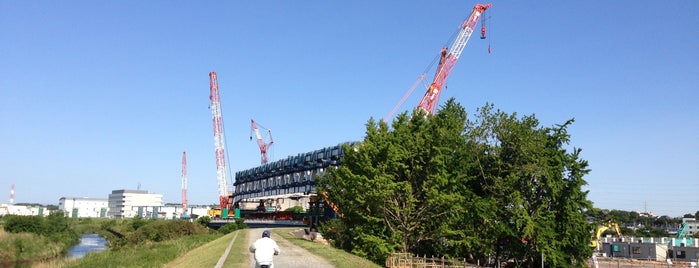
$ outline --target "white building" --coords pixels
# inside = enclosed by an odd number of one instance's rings
[[[107,216],[110,218],[133,218],[139,216],[145,218],[156,218],[159,213],[159,208],[163,206],[163,194],[150,194],[144,190],[124,190],[113,190],[108,199],[108,212]]]
[[[685,231],[685,235],[691,238],[694,234],[699,233],[699,220],[692,218],[683,218],[682,220],[683,224],[687,224],[687,228]]]
[[[9,215],[32,216],[46,216],[51,212],[43,207],[33,206],[18,205],[10,204],[0,204],[0,216]]]
[[[64,211],[65,216],[72,218],[103,218],[107,217],[108,205],[108,199],[91,198],[83,197],[61,197],[59,200],[59,210]]]

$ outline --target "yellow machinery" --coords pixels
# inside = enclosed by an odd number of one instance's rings
[[[596,232],[591,239],[590,247],[594,248],[598,248],[598,243],[600,239],[602,234],[607,230],[612,229],[616,232],[619,237],[623,236],[622,235],[620,228],[618,224],[610,221],[610,222],[601,225],[597,228]]]
[[[222,218],[222,214],[221,209],[215,208],[207,210],[207,214],[208,216],[213,219],[214,218]],[[228,217],[226,218],[232,218],[236,216],[233,212],[233,214],[229,211],[227,210],[225,211],[228,211]]]

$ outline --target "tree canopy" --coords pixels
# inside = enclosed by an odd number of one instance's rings
[[[591,225],[586,222],[586,212],[593,207],[582,188],[586,183],[583,178],[589,171],[587,162],[580,158],[580,148],[566,149],[570,139],[567,129],[573,120],[551,127],[542,127],[533,115],[521,117],[500,111],[488,104],[479,109],[476,117],[469,120],[463,107],[450,98],[436,114],[429,115],[418,109],[410,116],[406,113],[397,116],[391,124],[371,119],[367,122],[365,139],[352,147],[346,146],[341,166],[328,172],[320,181],[318,189],[327,193],[331,202],[337,205],[344,216],[340,219],[342,232],[337,234],[340,247],[380,263],[392,252],[409,252],[413,254],[465,258],[471,261],[508,260],[519,266],[531,266],[541,263],[542,253],[547,266],[582,265],[591,252],[589,246]]]

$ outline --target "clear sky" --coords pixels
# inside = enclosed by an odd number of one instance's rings
[[[362,140],[368,118],[384,118],[436,56],[477,2],[467,1],[6,1],[0,0],[0,202],[8,203],[11,183],[15,185],[15,202],[57,204],[60,197],[106,198],[112,190],[139,188],[164,195],[164,202],[181,202],[181,155],[187,150],[189,204],[215,204],[218,199],[212,120],[209,108],[209,71],[218,72],[230,173],[259,165],[260,157],[256,143],[250,140],[250,118],[272,131],[275,143],[269,154],[272,161],[348,141]],[[583,148],[582,157],[590,162],[591,173],[586,177],[590,198],[598,208],[651,212],[674,217],[699,211],[699,0],[669,1],[501,1],[486,12],[489,39],[481,40],[475,32],[448,80],[441,101],[454,96],[471,114],[488,102],[505,112],[534,115],[547,127],[573,118],[571,147]],[[400,112],[414,108],[424,92],[424,82],[403,105]],[[432,79],[434,67],[424,81]]]

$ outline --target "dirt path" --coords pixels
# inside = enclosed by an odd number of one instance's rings
[[[335,267],[323,259],[310,253],[306,250],[295,245],[283,238],[272,234],[271,238],[275,240],[280,248],[281,254],[274,257],[274,264],[276,268],[304,268],[308,267],[319,268],[331,268]],[[248,246],[261,237],[262,233],[264,229],[248,229],[248,239],[247,244]],[[253,254],[250,254],[250,258],[251,268],[255,268],[255,263]]]

